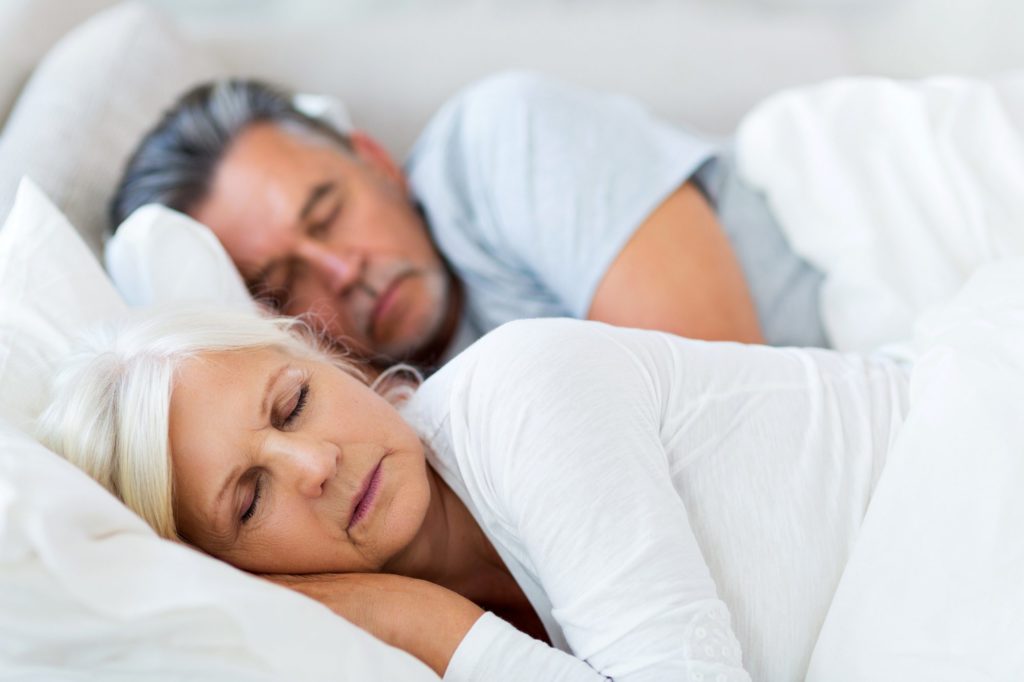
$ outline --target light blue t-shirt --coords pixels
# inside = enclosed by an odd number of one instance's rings
[[[406,168],[414,196],[418,199],[439,249],[465,285],[465,317],[453,351],[457,351],[482,334],[512,319],[543,317],[586,317],[599,282],[637,228],[678,187],[692,177],[708,196],[732,242],[750,286],[766,340],[773,345],[826,345],[818,310],[819,274],[791,252],[761,197],[738,181],[727,150],[710,139],[655,119],[633,99],[585,90],[539,75],[516,72],[490,77],[460,92],[436,114],[415,145]]]

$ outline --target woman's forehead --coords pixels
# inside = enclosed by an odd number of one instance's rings
[[[266,372],[270,366],[293,359],[291,355],[276,347],[255,347],[233,350],[219,350],[202,352],[182,362],[176,373],[174,388],[187,387],[194,387],[201,384],[222,383],[238,383],[257,376],[262,372]]]
[[[170,414],[170,434],[172,445],[181,444],[193,436],[206,437],[205,432],[211,430],[226,431],[234,424],[248,424],[259,417],[267,378],[293,360],[280,350],[269,348],[259,348],[234,351],[204,353],[189,359],[178,368],[171,395]]]

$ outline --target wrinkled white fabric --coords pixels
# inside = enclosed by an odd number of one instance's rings
[[[87,475],[38,443],[26,433],[47,401],[49,379],[58,361],[67,354],[71,338],[85,326],[123,315],[127,308],[74,228],[38,188],[28,179],[22,181],[14,207],[0,232],[0,679],[62,681],[210,681],[337,680],[427,682],[438,678],[419,661],[380,642],[310,599],[242,572],[179,543],[165,541]]]
[[[404,652],[390,648],[314,601],[226,565],[180,543],[165,541],[84,473],[0,419],[0,680],[78,680],[90,682],[133,682],[138,680],[219,682],[225,680],[250,682],[347,680],[427,682],[438,679],[423,664]]]
[[[808,676],[808,682],[950,682],[973,681],[1014,682],[1024,679],[1024,570],[1024,460],[1021,456],[1024,432],[1024,260],[985,266],[949,305],[924,318],[917,339],[921,354],[910,376],[910,410],[880,480],[856,548],[841,581],[815,650]]]
[[[904,409],[906,374],[895,362],[822,351],[693,341],[670,335],[569,320],[529,320],[506,325],[482,339],[426,381],[404,411],[433,449],[432,463],[471,510],[539,614],[556,649],[539,644],[494,617],[478,625],[461,644],[445,677],[449,680],[710,680],[802,680],[814,643]]]
[[[765,194],[793,249],[826,274],[821,296],[823,321],[835,349],[866,351],[911,340],[914,322],[931,307],[949,301],[973,272],[986,263],[1024,255],[1024,105],[1024,76],[1019,74],[991,82],[946,77],[907,83],[875,78],[850,78],[784,92],[766,100],[745,117],[737,133],[737,158],[742,176]]]

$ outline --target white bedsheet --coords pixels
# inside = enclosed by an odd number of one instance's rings
[[[932,306],[948,301],[980,266],[1003,258],[1024,255],[1024,74],[991,81],[939,78],[911,83],[869,78],[843,79],[778,94],[751,111],[739,128],[737,141],[739,170],[750,183],[764,191],[794,249],[827,274],[822,294],[823,318],[832,343],[837,349],[866,351],[911,339],[914,321]]]

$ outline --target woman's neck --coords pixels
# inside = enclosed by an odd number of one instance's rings
[[[396,562],[384,570],[437,583],[465,597],[483,608],[494,612],[523,631],[543,641],[549,641],[544,627],[529,601],[496,550],[464,503],[432,468],[428,467],[428,476],[431,489],[431,502],[417,538]]]
[[[512,575],[466,506],[431,466],[426,472],[430,485],[430,503],[417,536],[413,543],[389,564],[384,566],[384,570],[431,582],[456,592],[482,606],[502,603],[508,591],[506,587],[509,583],[516,585]]]
[[[455,591],[477,603],[493,601],[501,595],[490,594],[489,586],[511,576],[492,545],[465,505],[433,469],[428,467],[428,478],[431,494],[430,504],[419,532],[411,545],[385,570],[433,582]]]

